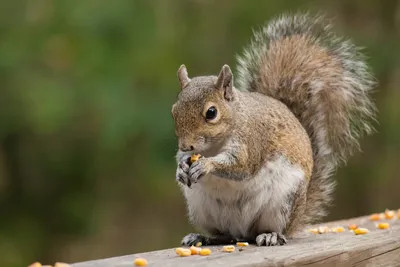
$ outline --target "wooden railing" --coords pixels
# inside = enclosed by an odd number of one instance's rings
[[[147,252],[124,256],[90,261],[72,264],[76,267],[123,267],[134,266],[134,259],[139,257],[147,259],[147,267],[154,267],[215,266],[238,267],[301,266],[376,266],[392,267],[400,266],[400,219],[396,218],[389,220],[384,219],[378,222],[389,222],[390,228],[382,230],[376,227],[377,221],[370,221],[368,216],[322,224],[329,227],[344,226],[346,232],[317,234],[307,232],[289,241],[287,245],[275,247],[263,247],[249,246],[240,251],[237,247],[233,253],[222,252],[222,247],[210,247],[212,253],[208,256],[201,256],[197,255],[185,257],[179,257],[175,252],[175,248],[151,252]],[[356,224],[369,230],[368,234],[356,235],[347,229],[349,224]],[[321,225],[315,225],[310,228],[317,228]]]

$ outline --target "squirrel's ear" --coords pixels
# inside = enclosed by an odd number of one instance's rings
[[[223,89],[224,91],[224,97],[229,101],[233,99],[233,75],[231,70],[229,66],[228,65],[224,65],[221,70],[217,81],[215,85],[217,89]]]
[[[178,77],[180,84],[181,89],[185,88],[188,84],[190,82],[190,78],[188,77],[188,73],[185,65],[183,63],[178,70],[177,75],[178,73]]]

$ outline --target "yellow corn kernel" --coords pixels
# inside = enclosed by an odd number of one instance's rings
[[[211,254],[211,250],[208,248],[204,248],[200,250],[199,254],[202,256],[207,256]]]
[[[391,210],[386,209],[384,214],[386,219],[391,219],[395,216],[395,212]]]
[[[397,216],[399,220],[400,218],[400,210],[399,208]]]
[[[146,266],[147,264],[148,263],[146,259],[142,258],[137,258],[134,260],[134,264],[137,266]]]
[[[181,250],[184,248],[176,248],[175,251],[178,256],[181,252]]]
[[[247,242],[237,242],[236,245],[240,247],[249,246],[249,243]]]
[[[354,230],[358,228],[359,227],[355,224],[350,224],[348,227],[349,230]]]
[[[199,160],[199,159],[201,156],[201,154],[193,154],[190,159],[191,163],[193,163],[198,160]]]
[[[41,263],[37,262],[36,262],[34,263],[33,263],[27,267],[42,267]]]
[[[229,246],[224,246],[223,249],[224,252],[231,252],[235,251],[235,247],[232,245],[227,245]]]
[[[357,235],[360,235],[365,234],[369,232],[369,230],[365,228],[356,228],[358,229],[354,229],[354,233]]]
[[[201,247],[202,246],[202,242],[199,242],[194,245],[197,247]]]
[[[381,218],[380,214],[376,213],[371,215],[370,215],[369,219],[372,221],[377,221],[381,219]]]
[[[332,228],[332,232],[338,233],[343,232],[346,230],[342,227],[334,227],[336,228]]]
[[[201,249],[201,248],[193,246],[190,247],[191,255],[195,255],[199,254],[199,253]]]
[[[308,231],[315,234],[319,234],[318,228],[311,228],[313,229],[309,229]]]
[[[388,224],[390,223],[379,223],[377,226],[377,228],[382,229],[388,229],[390,225]]]
[[[189,249],[183,248],[179,250],[178,253],[179,256],[183,257],[192,255],[191,252],[191,250]]]
[[[319,228],[318,226],[318,232],[321,234],[329,232],[329,231],[328,227],[324,226],[320,226]]]

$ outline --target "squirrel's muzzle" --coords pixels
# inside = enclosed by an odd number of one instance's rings
[[[189,143],[184,141],[180,141],[179,144],[179,150],[181,150],[183,152],[189,152],[194,150],[194,146],[190,144]]]

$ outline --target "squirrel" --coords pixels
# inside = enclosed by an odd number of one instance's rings
[[[373,133],[377,110],[371,96],[377,82],[360,49],[349,40],[335,35],[332,31],[332,26],[323,15],[311,15],[307,13],[281,14],[272,19],[254,33],[251,41],[237,57],[237,75],[235,79],[230,67],[224,64],[218,75],[202,76],[189,78],[185,65],[181,65],[177,72],[180,90],[171,111],[178,143],[176,179],[186,201],[189,221],[204,234],[191,233],[182,238],[182,245],[189,246],[200,242],[204,245],[221,245],[241,241],[263,246],[283,245],[308,224],[319,221],[326,215],[336,183],[331,177],[337,168],[345,164],[353,153],[360,150],[359,139]],[[200,159],[190,164],[190,155],[201,154]]]

